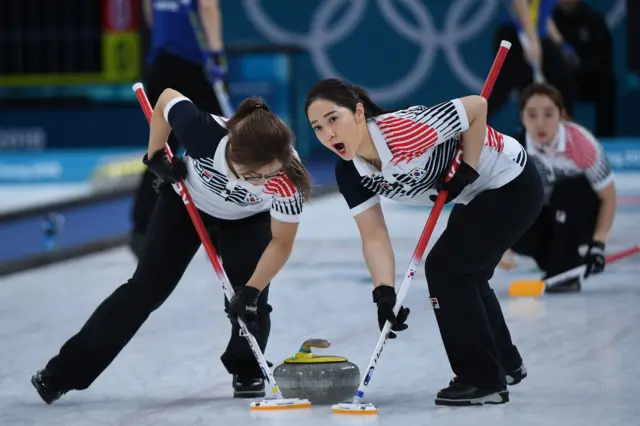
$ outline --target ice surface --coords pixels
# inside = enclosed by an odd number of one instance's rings
[[[508,299],[507,287],[514,278],[536,277],[529,260],[519,260],[519,271],[497,271],[492,282],[529,372],[529,378],[511,389],[511,403],[500,406],[452,408],[434,406],[433,398],[452,376],[428,300],[423,270],[413,285],[405,303],[412,308],[408,330],[388,343],[364,399],[380,406],[380,415],[366,418],[333,414],[329,406],[314,406],[311,410],[254,414],[249,410],[248,401],[231,399],[231,380],[218,359],[228,340],[229,325],[223,311],[222,293],[203,251],[198,254],[174,294],[148,321],[103,375],[86,391],[69,393],[50,407],[44,404],[28,382],[31,374],[44,365],[66,339],[78,330],[99,302],[129,277],[135,266],[133,258],[124,248],[0,279],[0,424],[4,426],[209,425],[395,425],[474,425],[501,426],[560,425],[637,426],[640,422],[640,362],[639,256],[619,262],[605,273],[587,281],[581,294],[547,295],[538,299]],[[305,339],[313,337],[331,340],[332,347],[318,352],[346,356],[364,371],[379,335],[369,281],[362,257],[356,227],[339,195],[317,201],[306,211],[292,259],[274,283],[271,293],[273,328],[266,356],[277,365],[293,354]],[[398,277],[403,275],[429,211],[384,204],[396,253]],[[619,212],[609,248],[611,252],[638,243],[640,209],[628,206]],[[439,221],[436,237],[446,223],[446,211]]]

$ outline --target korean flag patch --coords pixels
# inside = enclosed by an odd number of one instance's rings
[[[409,172],[409,176],[415,180],[419,180],[420,179],[425,175],[426,171],[423,169],[418,168],[416,167]]]
[[[245,205],[253,205],[258,204],[262,202],[262,198],[258,196],[257,195],[247,191],[247,193],[245,196],[244,201]]]

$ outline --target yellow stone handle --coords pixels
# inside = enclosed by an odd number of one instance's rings
[[[300,348],[299,352],[306,353],[311,353],[311,349],[312,347],[321,348],[326,348],[330,347],[330,342],[324,339],[315,339],[311,338],[313,339],[308,339],[304,341]]]

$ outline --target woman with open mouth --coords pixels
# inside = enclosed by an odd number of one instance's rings
[[[471,96],[450,100],[431,107],[419,105],[396,111],[385,111],[373,102],[363,89],[337,79],[328,79],[315,84],[308,93],[305,107],[308,119],[320,142],[339,156],[335,170],[337,184],[359,228],[365,259],[374,284],[373,299],[377,306],[379,328],[389,319],[395,332],[405,330],[409,309],[402,307],[397,316],[392,312],[396,302],[394,255],[380,202],[381,197],[421,205],[431,205],[440,190],[448,191],[447,202],[455,201],[447,227],[427,257],[425,268],[432,303],[443,341],[455,378],[437,394],[435,401],[437,405],[466,405],[501,404],[509,401],[507,386],[520,382],[527,374],[520,353],[512,341],[497,298],[488,283],[504,252],[531,226],[542,207],[543,189],[540,178],[519,141],[486,126],[487,102],[482,96]],[[462,138],[463,151],[458,169],[448,182],[444,182]]]

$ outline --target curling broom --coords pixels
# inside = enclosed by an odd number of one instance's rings
[[[412,258],[407,272],[401,284],[393,314],[397,315],[404,299],[416,274],[429,240],[432,234],[448,194],[447,191],[440,191],[420,237]],[[363,403],[364,389],[370,382],[378,361],[388,338],[388,334],[391,329],[391,324],[388,320],[384,326],[373,354],[366,369],[363,377],[353,399],[350,403],[339,403],[332,406],[333,412],[343,414],[377,414],[378,408],[370,403]],[[498,75],[511,46],[510,42],[502,40],[495,59],[480,95],[488,99]],[[462,159],[462,142],[459,147],[454,157],[447,179],[451,179]]]
[[[559,274],[544,280],[518,280],[513,282],[509,288],[509,295],[513,297],[536,297],[540,296],[549,288],[565,280],[573,278],[579,278],[582,280],[586,271],[586,266],[582,265]],[[640,245],[637,245],[610,255],[605,258],[605,264],[610,264],[634,254],[640,252]]]
[[[239,318],[241,333],[247,340],[265,378],[270,384],[274,398],[253,401],[250,405],[251,410],[272,410],[302,408],[310,408],[310,400],[294,398],[288,399],[284,398],[263,355],[255,338],[247,329],[246,324]],[[193,223],[220,282],[227,300],[231,301],[235,294],[231,286],[213,245],[183,179],[178,183],[174,184],[186,207]],[[148,121],[150,122],[153,110],[144,90],[142,83],[138,82],[133,85],[133,90]],[[165,144],[165,153],[173,165],[173,154],[168,144]]]

